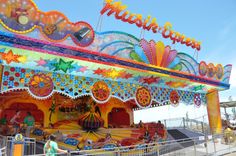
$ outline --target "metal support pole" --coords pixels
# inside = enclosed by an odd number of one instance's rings
[[[206,149],[206,155],[208,156],[208,135],[205,130],[205,144],[204,145]]]
[[[196,148],[195,138],[194,141],[194,156],[198,156],[197,155],[196,151],[197,153]]]
[[[214,149],[214,153],[216,156],[216,149],[215,140],[215,136],[213,136]]]
[[[186,127],[185,122],[185,118],[183,118],[183,126],[184,130]]]
[[[164,124],[167,129],[167,124],[165,119],[164,121]]]

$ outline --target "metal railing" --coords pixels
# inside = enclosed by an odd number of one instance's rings
[[[129,146],[112,148],[108,148],[89,150],[76,151],[72,151],[68,153],[58,153],[59,156],[71,156],[75,155],[98,156],[161,156],[159,155],[166,156],[189,156],[189,155],[193,156],[197,156],[220,155],[236,152],[236,137],[232,132],[232,136],[228,135],[228,133],[217,135],[210,135],[184,139],[178,140],[174,140],[158,143],[141,144],[133,146]],[[45,156],[43,153],[36,156]]]
[[[5,156],[6,156],[6,137],[1,135],[0,136],[0,155]]]
[[[205,115],[203,116],[192,119],[183,117],[179,118],[175,118],[171,119],[162,120],[162,123],[165,125],[166,129],[181,128],[189,129],[193,131],[204,133],[206,133],[206,129],[207,131],[209,128],[208,122],[207,119],[208,119]],[[208,130],[207,133],[209,133]]]
[[[7,151],[6,153],[6,147],[2,147],[1,149],[0,147],[0,155],[2,156],[6,156],[7,154],[6,155]]]
[[[24,148],[23,154],[24,156],[27,155],[34,155],[36,152],[36,139],[34,138],[29,138],[25,137],[21,144],[25,147]],[[11,156],[14,149],[15,140],[14,137],[8,136],[6,138],[6,152],[8,156]]]

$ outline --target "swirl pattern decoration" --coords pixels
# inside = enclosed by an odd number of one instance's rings
[[[142,107],[146,107],[150,106],[151,102],[151,95],[149,90],[145,87],[141,87],[137,89],[136,96],[136,100],[138,105]]]
[[[171,90],[170,97],[170,101],[173,105],[177,105],[179,102],[180,98],[177,91],[173,90],[172,92]]]
[[[98,101],[103,102],[107,100],[109,98],[110,94],[110,90],[107,84],[103,81],[97,81],[97,83],[96,81],[92,87],[92,91],[91,89],[93,97]]]

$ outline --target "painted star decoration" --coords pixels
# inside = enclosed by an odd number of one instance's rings
[[[95,70],[93,70],[93,74],[100,75],[101,75],[101,74],[106,72],[104,69],[98,68]]]
[[[9,63],[14,62],[19,63],[18,57],[19,59],[20,55],[13,54],[12,50],[10,50],[6,53],[3,53],[1,54],[2,58],[2,60],[5,60],[7,64],[11,64]]]
[[[49,70],[53,70],[51,69],[55,68],[54,64],[57,64],[57,59],[52,59],[54,60],[46,60],[46,62],[45,66],[49,68]]]
[[[25,56],[20,56],[18,59],[18,61],[22,63],[26,63],[27,59],[27,57]]]
[[[37,62],[37,66],[45,66],[47,63],[45,60],[40,57],[40,60],[34,62]]]
[[[159,77],[155,77],[151,76],[152,77],[147,77],[141,78],[140,82],[149,84],[156,83],[161,79]]]
[[[69,72],[74,72],[72,71],[78,72],[82,72],[83,73],[89,68],[86,66],[81,66],[76,63],[71,66],[73,67],[69,69]]]
[[[60,58],[59,63],[54,64],[55,69],[53,70],[56,71],[61,70],[66,73],[67,71],[68,70],[72,68],[73,68],[72,63],[75,61],[69,61],[67,62],[62,59],[61,60]]]
[[[108,76],[113,79],[117,78],[119,76],[120,72],[114,69],[112,69],[111,72],[108,73]]]
[[[93,74],[100,75],[103,77],[115,79],[116,78],[128,79],[133,77],[133,74],[128,73],[124,71],[119,71],[113,68],[111,69],[106,69],[98,68],[95,70],[93,70]]]
[[[133,77],[133,74],[127,73],[124,71],[120,73],[119,78],[128,79]]]

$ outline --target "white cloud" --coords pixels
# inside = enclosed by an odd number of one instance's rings
[[[230,80],[230,82],[229,82],[231,86],[231,88],[236,87],[236,66],[233,66],[231,73]]]

